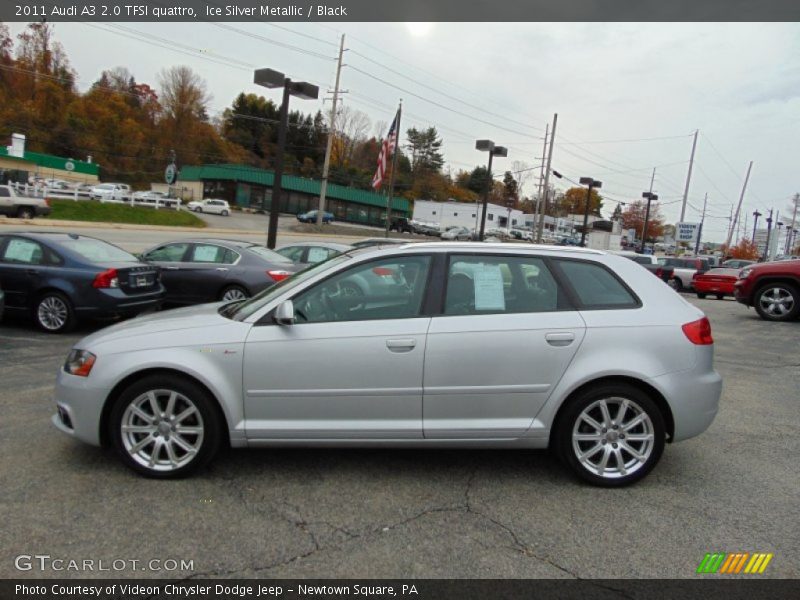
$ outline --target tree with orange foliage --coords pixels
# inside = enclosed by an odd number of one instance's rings
[[[736,259],[757,260],[760,255],[757,245],[751,240],[743,237],[737,245],[733,246],[728,250],[723,249],[725,256]]]
[[[638,238],[643,232],[645,216],[647,207],[645,201],[638,200],[627,205],[621,214],[623,229],[634,229]],[[660,211],[658,203],[651,203],[648,221],[647,231],[643,237],[647,241],[654,241],[663,235],[664,231],[664,223]]]

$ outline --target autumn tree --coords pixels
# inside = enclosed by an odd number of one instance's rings
[[[571,214],[584,214],[586,208],[587,194],[587,188],[581,187],[572,187],[565,192],[554,204],[559,215],[565,216]],[[600,217],[603,204],[602,197],[598,192],[596,188],[592,188],[591,193],[591,201],[589,214]]]
[[[725,251],[725,255],[731,258],[749,260],[756,260],[759,258],[760,254],[758,247],[751,239],[743,238],[736,245]]]
[[[634,229],[638,237],[643,230],[647,205],[644,201],[638,200],[634,202],[627,204],[621,214],[623,226],[623,229]],[[642,237],[646,241],[653,241],[664,235],[664,225],[663,218],[660,213],[660,208],[658,203],[651,203],[649,216],[647,230]]]
[[[519,202],[519,193],[518,182],[510,171],[506,171],[503,180],[503,187],[504,205],[516,208]]]

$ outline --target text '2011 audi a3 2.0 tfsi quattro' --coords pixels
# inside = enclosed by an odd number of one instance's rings
[[[112,445],[126,465],[150,477],[184,476],[210,460],[221,445],[242,446],[296,445],[337,446],[552,448],[576,474],[594,484],[616,486],[639,480],[655,466],[667,441],[679,441],[702,433],[715,418],[722,382],[713,367],[713,339],[705,315],[631,260],[591,250],[440,242],[347,252],[299,273],[248,300],[204,305],[143,317],[109,327],[78,342],[57,377],[55,426],[88,443]]]

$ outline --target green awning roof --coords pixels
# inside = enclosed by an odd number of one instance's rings
[[[216,165],[186,166],[181,169],[179,180],[184,181],[224,180],[263,185],[272,188],[275,172],[242,165],[226,164]],[[364,190],[328,183],[326,197],[371,206],[386,207],[386,196]],[[285,174],[282,178],[282,188],[319,197],[321,189],[321,180],[299,177]],[[394,196],[392,202],[392,209],[407,212],[409,211],[409,201],[405,198]]]
[[[15,160],[20,160],[34,163],[39,167],[63,170],[75,173],[92,175],[97,176],[99,173],[99,165],[95,163],[90,163],[83,161],[30,151],[25,150],[23,158],[13,156],[9,156],[7,147],[0,146],[0,157]]]

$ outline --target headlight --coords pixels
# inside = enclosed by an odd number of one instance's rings
[[[752,273],[752,269],[750,268],[745,268],[740,271],[739,276],[740,279],[744,279],[748,277]]]
[[[85,377],[89,376],[96,359],[95,355],[85,350],[73,349],[70,353],[64,365],[64,370],[73,375]]]

